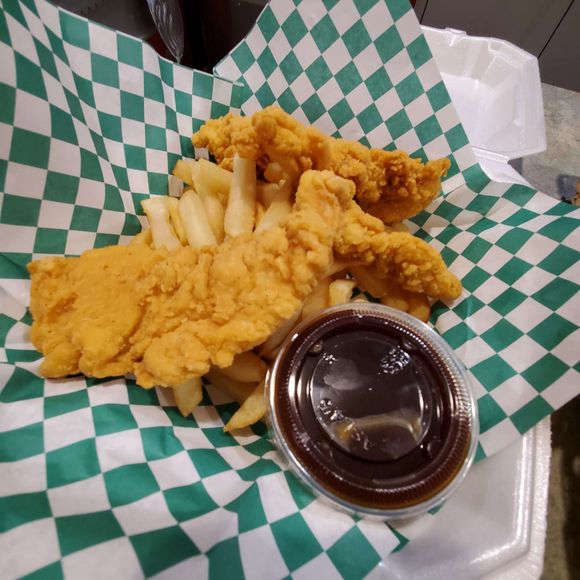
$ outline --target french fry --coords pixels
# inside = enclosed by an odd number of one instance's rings
[[[255,226],[255,231],[257,231],[260,223],[262,220],[264,216],[265,212],[264,206],[259,202],[257,202],[256,205]]]
[[[192,159],[187,159],[183,158],[185,159],[178,160],[175,165],[172,172],[173,175],[189,185],[194,186],[193,172],[195,174],[196,166],[196,161]]]
[[[349,270],[351,269],[347,263],[339,261],[334,261],[329,267],[326,272],[326,277],[332,277],[338,274],[341,274],[340,278],[346,276]]]
[[[174,175],[169,175],[168,191],[168,195],[175,198],[179,198],[182,196],[184,188],[184,182],[178,177]]]
[[[233,174],[224,221],[224,228],[226,236],[233,237],[246,233],[250,233],[254,230],[255,216],[256,192],[256,168],[254,160],[239,157],[236,153],[233,160]]]
[[[279,188],[275,198],[270,202],[273,203],[276,201],[286,201],[290,202],[292,197],[293,191],[292,184],[289,179],[285,179],[279,183]]]
[[[256,383],[243,383],[241,382],[226,376],[222,371],[222,370],[212,366],[206,376],[211,384],[223,391],[240,404],[247,399],[256,387]]]
[[[429,321],[430,316],[431,312],[430,308],[430,304],[427,297],[423,295],[419,294],[415,294],[410,300],[408,313],[417,318],[425,323]]]
[[[358,286],[363,290],[368,292],[374,297],[379,299],[382,304],[408,313],[425,322],[429,319],[430,313],[430,307],[428,299],[426,296],[406,290],[391,280],[379,278],[374,274],[370,268],[359,266],[351,266],[349,269],[356,279]]]
[[[207,193],[207,189],[199,193],[199,195],[202,201],[208,221],[215,236],[218,243],[223,242],[225,234],[224,229],[224,223],[225,209],[219,198],[211,194]]]
[[[297,187],[302,171],[300,166],[297,160],[291,157],[285,156],[275,149],[276,148],[269,144],[264,144],[264,152],[267,157],[281,166],[282,170],[286,177],[292,183],[293,187]]]
[[[285,200],[290,201],[293,192],[292,183],[288,178],[278,183],[261,183],[257,185],[257,195],[264,208],[268,209],[275,200]]]
[[[190,191],[183,195],[179,202],[179,212],[187,240],[191,247],[196,248],[208,245],[217,245],[217,240],[215,235],[209,224],[203,203],[197,193]]]
[[[324,278],[306,299],[303,306],[301,318],[305,320],[315,315],[329,306],[329,288],[331,280],[330,278]]]
[[[264,171],[264,177],[268,182],[273,183],[277,183],[286,178],[286,175],[283,170],[280,164],[276,162],[270,162],[266,167]]]
[[[229,195],[233,175],[232,172],[228,171],[209,161],[201,158],[197,163],[197,169],[194,175],[194,184],[198,192],[210,194],[218,197],[223,206],[226,207]]]
[[[163,197],[156,197],[147,199],[142,201],[142,207],[148,219],[152,233],[153,247],[158,248],[164,247],[170,251],[183,247],[175,233],[171,225],[169,212]]]
[[[409,308],[408,302],[404,296],[398,293],[393,293],[383,296],[380,300],[381,304],[405,312],[407,312]]]
[[[247,351],[235,356],[232,365],[226,368],[219,369],[225,376],[243,383],[259,382],[263,379],[267,371],[267,366],[261,358],[251,351]]]
[[[214,197],[218,199],[224,207],[226,206],[232,179],[232,173],[203,158],[198,161],[187,159],[182,159],[177,162],[174,168],[174,177],[179,177],[192,188],[199,193],[203,200],[209,198]]]
[[[273,183],[263,182],[258,181],[256,187],[257,195],[257,199],[264,207],[266,209],[268,208],[279,192],[281,186],[277,183]]]
[[[184,245],[187,245],[187,239],[183,225],[181,219],[178,207],[179,207],[179,200],[174,197],[164,197],[163,199],[168,209],[170,216],[170,220],[174,230],[181,243]]]
[[[350,301],[354,287],[357,285],[354,279],[340,279],[339,280],[335,280],[330,283],[328,291],[329,306],[333,306],[346,303]]]
[[[349,270],[356,280],[359,287],[363,290],[368,292],[377,299],[380,299],[388,293],[389,288],[386,280],[376,277],[368,267],[360,266],[350,266]]]
[[[290,201],[292,194],[292,184],[287,178],[278,185],[276,191],[268,192],[268,195],[272,195],[272,199],[267,199],[267,208],[263,217],[256,227],[256,232],[264,231],[278,225],[292,210],[292,205]]]
[[[351,302],[364,302],[368,303],[369,301],[367,297],[366,297],[364,293],[361,293],[356,296],[352,298],[351,297]]]
[[[234,414],[225,426],[223,431],[228,432],[250,426],[263,418],[266,413],[267,407],[264,385],[264,380],[258,384],[250,395],[241,406]]]
[[[173,389],[175,399],[179,412],[185,417],[192,413],[192,412],[200,403],[203,397],[202,382],[200,377],[194,377],[175,387]]]
[[[408,313],[424,322],[428,322],[430,315],[430,305],[427,297],[421,294],[410,292],[403,289],[395,285],[390,288],[388,295],[383,296],[380,300],[382,304]]]
[[[270,360],[275,357],[276,350],[283,342],[298,322],[302,309],[299,308],[286,320],[279,325],[278,327],[263,344],[259,347],[258,352],[259,355]]]
[[[277,226],[284,218],[290,214],[292,210],[291,202],[282,200],[281,201],[275,200],[264,213],[255,229],[256,232],[262,232]]]

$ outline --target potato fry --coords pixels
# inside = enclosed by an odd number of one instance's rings
[[[231,398],[241,404],[241,403],[247,399],[256,387],[256,383],[242,383],[223,374],[222,370],[215,367],[212,367],[206,375],[211,384],[228,394]]]
[[[393,285],[389,290],[388,294],[384,296],[380,300],[382,304],[408,313],[422,321],[427,322],[430,316],[430,305],[427,297],[421,294],[410,292],[403,289],[397,286]]]
[[[374,296],[375,298],[380,299],[388,293],[388,285],[386,280],[376,277],[368,267],[362,266],[350,266],[349,270],[356,280],[358,287]]]
[[[367,297],[366,297],[364,293],[361,293],[356,296],[352,298],[351,297],[351,302],[364,302],[368,303],[369,301]]]
[[[232,365],[226,368],[219,369],[225,376],[243,383],[259,382],[263,379],[267,371],[267,366],[261,358],[250,350],[234,357]]]
[[[190,166],[192,180],[194,189],[199,195],[204,207],[207,218],[218,243],[222,242],[224,238],[224,212],[231,180],[231,172],[227,171],[205,159],[201,159]]]
[[[203,203],[197,193],[192,191],[184,194],[179,201],[178,209],[188,242],[191,247],[196,248],[208,245],[217,245],[217,240],[209,224]]]
[[[429,321],[430,316],[431,312],[429,300],[426,296],[419,294],[415,294],[411,299],[409,303],[409,308],[408,313],[422,321],[426,323]]]
[[[262,182],[258,181],[256,186],[256,190],[257,200],[267,209],[279,191],[279,184],[275,183]]]
[[[168,195],[174,198],[179,198],[182,196],[184,188],[184,182],[178,177],[174,175],[169,175],[168,191]]]
[[[224,431],[228,432],[250,426],[263,418],[266,413],[267,405],[265,394],[264,380],[257,385],[253,391],[224,427]]]
[[[406,300],[404,296],[394,293],[392,294],[383,296],[380,300],[381,304],[405,312],[407,312],[409,307],[408,301]]]
[[[192,413],[192,412],[200,403],[203,397],[202,382],[201,377],[194,377],[177,386],[173,387],[174,396],[179,412],[185,417]]]
[[[197,170],[194,175],[194,185],[199,193],[205,193],[213,195],[217,197],[225,208],[227,204],[233,176],[232,172],[228,171],[209,161],[201,158],[197,163]]]
[[[255,228],[255,232],[262,232],[277,226],[284,218],[290,214],[292,210],[292,206],[289,201],[279,200],[274,200],[267,210],[265,212]]]
[[[278,184],[273,188],[262,190],[262,201],[266,210],[262,220],[256,226],[256,231],[264,231],[276,226],[291,212],[292,208],[291,198],[293,193],[292,188],[292,183],[287,179]]]
[[[192,159],[185,159],[178,160],[175,165],[172,172],[173,175],[189,185],[194,187],[193,173],[195,173],[196,167],[196,161]]]
[[[285,200],[290,201],[292,196],[293,190],[292,183],[288,178],[278,183],[266,183],[263,185],[260,184],[258,191],[259,195],[259,200],[266,210],[276,200]]]
[[[297,187],[302,171],[296,159],[294,159],[290,156],[283,156],[276,148],[269,144],[265,144],[263,149],[266,156],[272,160],[272,162],[277,162],[281,167],[283,171],[294,187]]]
[[[427,297],[421,294],[411,292],[402,288],[397,284],[391,280],[378,278],[373,272],[371,268],[359,266],[352,266],[349,269],[356,279],[358,287],[380,300],[382,304],[408,313],[425,322],[429,319],[430,313],[430,305]]]
[[[275,355],[276,350],[283,342],[298,322],[302,309],[299,308],[286,320],[279,325],[278,327],[263,344],[259,347],[258,352],[260,356],[271,360]]]
[[[187,245],[187,239],[178,208],[179,204],[179,200],[174,197],[165,197],[163,199],[169,211],[171,224],[176,234],[180,241],[183,245]]]
[[[205,212],[209,223],[218,243],[223,242],[225,234],[224,229],[224,224],[225,208],[218,197],[208,193],[205,189],[199,193],[201,199],[204,206]]]
[[[175,233],[170,222],[170,216],[169,211],[162,197],[154,197],[142,201],[142,207],[149,221],[151,230],[154,248],[159,248],[164,247],[170,251],[183,247]]]
[[[329,301],[329,305],[333,306],[346,303],[350,301],[354,287],[357,285],[354,279],[340,279],[339,280],[335,280],[330,283],[328,291]]]
[[[232,237],[245,233],[250,233],[254,230],[255,216],[256,194],[256,168],[254,160],[242,158],[235,154],[233,161],[233,173],[227,207],[225,212],[224,227],[227,236]]]
[[[348,273],[351,269],[347,263],[339,261],[334,261],[328,269],[327,268],[326,275],[328,277],[332,277],[339,274],[339,277],[344,278]]]
[[[264,216],[265,212],[264,206],[259,202],[257,202],[256,205],[255,226],[255,230],[253,231],[257,231],[257,229]]]
[[[323,310],[329,306],[329,288],[331,280],[330,278],[324,278],[307,298],[304,303],[301,317],[303,321],[310,318]]]
[[[287,177],[282,168],[280,164],[276,162],[270,162],[266,167],[264,171],[264,177],[268,182],[273,183],[277,183],[286,178]]]
[[[272,203],[276,201],[289,201],[290,203],[293,193],[293,189],[291,181],[289,179],[285,179],[279,183],[279,189],[276,196],[272,201]]]

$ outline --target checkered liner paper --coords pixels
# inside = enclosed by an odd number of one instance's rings
[[[441,196],[412,222],[416,233],[437,248],[465,287],[455,304],[436,303],[431,321],[468,367],[477,396],[481,422],[479,459],[500,449],[578,393],[578,302],[578,212],[527,187],[490,182],[478,167],[412,10],[406,0],[329,2],[274,0],[263,12],[251,33],[216,69],[216,77],[170,64],[138,41],[73,16],[41,0],[0,0],[0,555],[0,576],[137,578],[143,576],[249,577],[380,577],[380,563],[410,540],[384,523],[353,517],[328,508],[300,486],[280,461],[262,424],[233,438],[221,429],[236,407],[208,384],[202,405],[187,420],[180,416],[168,391],[145,391],[124,379],[45,381],[38,376],[39,355],[29,342],[27,261],[47,255],[76,255],[89,248],[127,241],[141,229],[140,201],[152,194],[166,194],[168,174],[177,158],[195,155],[189,137],[204,121],[233,109],[249,113],[276,101],[291,114],[328,132],[379,147],[405,149],[421,159],[449,156],[453,163]]]

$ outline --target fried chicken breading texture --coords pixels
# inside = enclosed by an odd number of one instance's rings
[[[341,216],[340,225],[334,243],[334,253],[336,260],[347,263],[373,266],[374,273],[380,278],[386,278],[405,290],[434,298],[447,299],[457,298],[461,292],[461,284],[455,275],[449,271],[439,253],[424,241],[406,232],[397,231],[383,224],[381,220],[363,211],[357,203],[351,202]]]
[[[450,166],[448,158],[430,161],[425,164],[402,151],[387,151],[368,148],[357,142],[331,138],[312,127],[306,127],[279,108],[271,106],[248,117],[237,116],[230,113],[221,118],[208,121],[192,138],[194,146],[207,148],[223,167],[231,169],[234,154],[254,159],[263,170],[270,161],[279,163],[290,177],[295,180],[305,171],[312,169],[319,170],[330,170],[341,177],[352,180],[356,186],[356,200],[365,211],[379,218],[386,223],[392,223],[414,216],[426,207],[439,193],[441,186],[441,177],[445,175]]]
[[[191,377],[206,374],[211,363],[223,367],[231,365],[233,356],[264,342],[276,327],[295,312],[327,271],[332,262],[333,233],[338,226],[342,210],[352,199],[354,188],[351,183],[326,172],[304,176],[305,185],[298,189],[294,209],[282,225],[262,233],[238,236],[217,247],[207,247],[196,250],[186,247],[174,251],[154,250],[145,245],[115,246],[87,251],[79,258],[46,258],[29,264],[31,279],[31,311],[34,321],[31,335],[34,345],[46,356],[40,370],[45,377],[60,377],[78,373],[98,377],[117,376],[132,373],[143,387],[176,385]]]
[[[45,356],[40,372],[50,379],[80,373],[97,377],[135,375],[138,384],[145,387],[176,385],[207,372],[211,364],[226,368],[235,355],[263,343],[283,321],[289,319],[332,267],[335,259],[364,264],[375,264],[377,271],[406,289],[439,298],[456,297],[461,289],[457,278],[447,270],[439,254],[419,238],[389,229],[378,219],[363,212],[354,200],[354,184],[329,172],[308,171],[301,177],[293,210],[281,225],[263,232],[236,236],[217,247],[181,248],[170,253],[141,244],[89,250],[78,258],[46,258],[30,263],[31,285],[32,341]]]

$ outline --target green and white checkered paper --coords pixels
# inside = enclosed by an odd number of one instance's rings
[[[479,457],[495,452],[578,393],[578,308],[574,302],[579,278],[577,213],[532,189],[490,182],[479,169],[407,0],[297,3],[273,0],[248,37],[215,71],[223,80],[167,63],[142,43],[63,12],[43,0],[0,0],[0,429],[0,576],[8,578],[34,573],[40,577],[223,577],[364,577],[407,540],[383,523],[356,518],[331,510],[304,491],[282,465],[262,426],[234,438],[221,431],[236,407],[208,384],[204,401],[190,419],[181,418],[168,391],[145,391],[122,379],[45,381],[38,377],[39,355],[29,343],[28,282],[24,266],[30,259],[53,254],[76,255],[88,248],[126,241],[140,230],[139,201],[150,194],[166,194],[168,171],[181,155],[194,156],[189,135],[205,120],[233,109],[248,113],[276,101],[295,116],[332,133],[382,147],[401,147],[424,159],[450,155],[453,165],[442,196],[413,222],[417,233],[438,248],[466,288],[457,303],[435,305],[432,322],[468,366],[476,389],[482,424]]]

